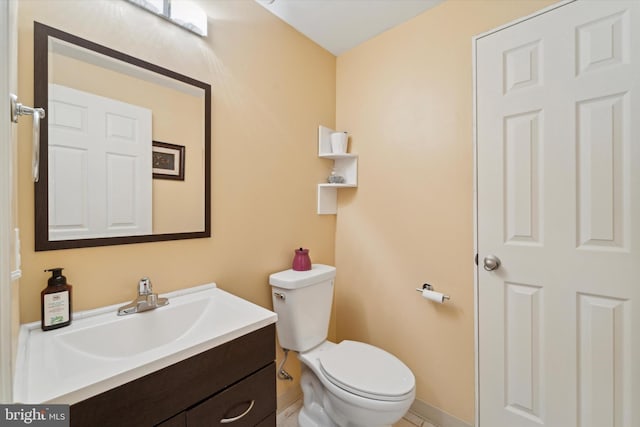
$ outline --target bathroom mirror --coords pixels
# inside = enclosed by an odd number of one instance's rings
[[[210,237],[211,117],[211,89],[210,85],[37,22],[34,26],[34,105],[45,106],[46,116],[42,121],[39,142],[39,181],[35,183],[35,251]]]

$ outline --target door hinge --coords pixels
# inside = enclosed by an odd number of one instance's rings
[[[475,265],[478,266],[478,253],[476,253],[475,256],[474,261],[475,259]]]

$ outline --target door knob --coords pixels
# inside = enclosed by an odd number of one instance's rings
[[[489,255],[484,258],[483,262],[483,266],[486,271],[492,271],[497,269],[500,267],[501,263],[500,259],[497,256],[493,255]]]

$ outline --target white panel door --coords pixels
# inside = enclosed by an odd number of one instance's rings
[[[640,1],[575,1],[476,39],[477,243],[479,257],[478,278],[478,427],[640,427]],[[498,269],[485,271],[483,258],[493,255],[502,261]]]
[[[49,84],[49,240],[55,240],[152,234],[152,229],[152,119],[151,110],[55,84]]]

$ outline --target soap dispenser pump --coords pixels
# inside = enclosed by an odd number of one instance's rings
[[[67,283],[66,277],[61,274],[63,268],[55,267],[44,271],[53,273],[48,280],[48,285],[41,293],[41,326],[44,331],[55,329],[70,325],[71,321],[72,303],[71,295],[72,291],[72,286]]]

